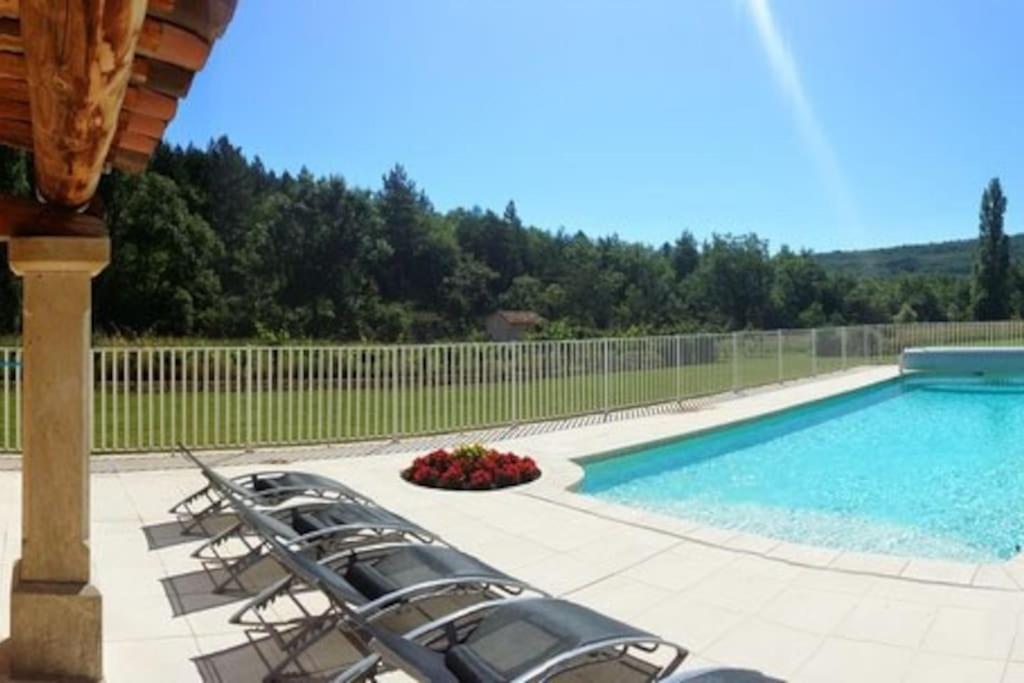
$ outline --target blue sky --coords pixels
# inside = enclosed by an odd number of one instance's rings
[[[169,141],[200,143],[223,133],[276,170],[308,168],[319,174],[339,174],[355,185],[377,187],[383,172],[402,162],[439,209],[476,205],[499,210],[512,198],[526,223],[660,243],[688,228],[701,238],[713,232],[756,232],[772,243],[820,250],[877,246],[974,236],[980,194],[989,177],[998,175],[1009,198],[1008,231],[1024,228],[1024,111],[1024,51],[1019,47],[1024,5],[1016,0],[831,0],[822,3],[805,0],[347,0],[286,2],[242,0],[234,20],[168,131]]]

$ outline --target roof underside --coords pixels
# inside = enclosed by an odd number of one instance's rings
[[[103,165],[131,172],[143,171],[177,109],[178,100],[187,94],[194,74],[204,66],[215,40],[223,34],[233,14],[237,0],[149,0],[136,45],[128,84],[117,120],[116,129]],[[0,144],[33,151],[33,130],[30,91],[22,33],[21,0],[0,0]],[[70,0],[84,3],[88,0]]]

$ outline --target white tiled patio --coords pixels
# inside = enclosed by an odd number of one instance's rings
[[[571,458],[621,448],[775,410],[890,378],[894,368],[870,368],[717,403],[701,411],[668,414],[515,438],[494,445],[534,455],[546,473],[537,483],[504,493],[448,493],[414,488],[397,478],[411,453],[392,453],[361,458],[311,459],[291,466],[335,476],[488,562],[551,592],[591,606],[683,644],[691,650],[691,666],[718,663],[748,666],[789,681],[1024,682],[1024,563],[981,566],[839,552],[718,530],[613,506],[565,490],[582,472]],[[238,603],[177,615],[160,580],[196,571],[199,565],[188,556],[194,543],[151,550],[144,528],[168,523],[167,507],[203,482],[194,470],[95,473],[92,483],[94,577],[104,596],[104,662],[108,682],[204,680],[196,663],[245,642],[244,633],[226,622]],[[17,472],[0,472],[0,585],[10,586],[10,566],[19,547],[19,485]],[[0,641],[8,636],[7,589],[0,593]],[[254,468],[224,466],[230,475]]]

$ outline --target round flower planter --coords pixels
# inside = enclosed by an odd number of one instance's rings
[[[509,453],[503,453],[476,445],[459,447],[451,451],[440,449],[416,458],[411,465],[401,472],[402,479],[421,487],[451,490],[467,490],[478,491],[502,489],[527,483],[535,480],[542,474],[533,459]]]

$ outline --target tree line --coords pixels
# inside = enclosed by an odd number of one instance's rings
[[[1024,312],[1024,271],[1011,263],[1002,219],[1007,203],[996,179],[986,188],[982,204],[977,260],[972,277],[908,274],[891,277],[867,277],[827,271],[806,251],[776,250],[755,234],[716,234],[700,242],[687,230],[672,242],[653,246],[612,236],[593,239],[582,232],[548,231],[524,224],[511,200],[501,213],[476,207],[440,212],[400,165],[388,171],[377,189],[353,187],[339,176],[318,177],[307,171],[275,173],[223,137],[203,148],[161,145],[145,174],[110,173],[101,183],[115,259],[97,280],[94,303],[95,326],[106,335],[257,339],[268,342],[311,338],[342,341],[422,341],[481,338],[483,318],[498,308],[535,310],[548,321],[537,334],[552,338],[606,334],[645,334],[871,323],[1006,318]],[[0,191],[29,196],[31,157],[0,148]],[[5,266],[0,269],[0,332],[16,333],[20,308],[18,283]]]

